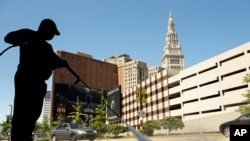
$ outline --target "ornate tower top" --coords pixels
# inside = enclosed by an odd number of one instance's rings
[[[184,69],[184,55],[182,54],[180,42],[179,44],[178,39],[178,35],[176,31],[175,30],[175,26],[171,12],[170,12],[169,16],[168,25],[168,30],[166,36],[166,43],[164,47],[164,51],[162,59],[162,67],[168,70],[172,70],[179,71]]]

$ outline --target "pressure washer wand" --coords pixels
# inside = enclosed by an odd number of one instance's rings
[[[82,82],[91,92],[92,93],[93,93],[96,98],[98,98],[99,101],[100,99],[101,98],[97,95],[96,94],[96,93],[92,91],[92,90],[84,81],[80,79],[79,75],[72,70],[70,66],[65,67],[78,79],[74,82],[75,86],[78,82]],[[118,114],[112,109],[111,108],[107,103],[106,105],[108,108],[109,109],[118,117],[120,118]]]
[[[128,124],[125,120],[121,119],[121,117],[112,109],[111,108],[106,102],[105,104],[109,110],[110,110],[124,123],[128,128],[136,137],[138,140],[139,141],[149,141],[151,140],[147,138],[139,132],[135,130],[132,126]],[[78,79],[75,82],[76,85],[78,82],[82,82],[96,97],[100,100],[100,95],[99,97],[96,93],[95,94],[92,90],[84,81],[80,79],[79,75],[74,72],[70,67],[70,66],[65,67]]]
[[[78,82],[82,81],[80,82],[83,82],[84,86],[86,84],[80,79],[79,75],[72,70],[70,66],[65,67],[78,79],[74,82],[75,86]]]
[[[3,50],[0,54],[1,57],[2,55],[3,54],[8,50],[13,47],[16,47],[18,45],[12,45]]]

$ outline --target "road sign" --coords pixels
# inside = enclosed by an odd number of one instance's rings
[[[144,118],[145,116],[145,112],[143,111],[138,111],[138,116]]]

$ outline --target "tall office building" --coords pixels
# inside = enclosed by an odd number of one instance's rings
[[[136,60],[133,60],[126,63],[125,62],[124,71],[124,90],[127,91],[131,88],[135,87],[136,86],[148,78],[148,71],[147,64],[144,62]]]
[[[170,70],[179,71],[184,69],[184,56],[182,53],[182,51],[180,43],[178,41],[178,35],[176,31],[175,32],[175,27],[174,22],[172,16],[172,15],[170,12],[168,23],[168,30],[166,36],[166,44],[165,44],[163,56],[161,62],[162,60],[162,67],[166,69],[166,70]]]
[[[43,114],[42,115],[44,119],[45,115],[48,119],[50,119],[51,116],[51,104],[52,98],[51,91],[47,91],[45,97],[44,96],[43,109]],[[50,124],[50,120],[48,122],[48,124]]]
[[[115,64],[118,66],[118,83],[121,87],[121,93],[124,93],[124,65],[125,63],[130,61],[132,60],[129,55],[125,54],[121,54],[123,55],[120,55],[117,57],[112,56],[106,59],[105,60],[105,61],[110,63]]]
[[[105,61],[110,63],[115,64],[119,67],[117,68],[122,67],[123,67],[125,63],[131,61],[132,60],[129,55],[125,54],[121,54],[123,55],[120,55],[117,57],[112,56],[106,59],[105,60]]]
[[[51,91],[47,91],[45,97],[44,96],[43,110],[43,116],[47,116],[46,117],[50,118],[51,114],[51,102],[52,98]]]
[[[164,70],[164,68],[157,66],[152,66],[154,67],[149,67],[148,70],[148,77],[152,77],[152,76],[156,75],[163,70]]]
[[[107,62],[115,64],[118,66],[118,77],[119,85],[121,85],[121,91],[124,95],[125,91],[126,91],[133,87],[134,87],[142,81],[146,80],[148,77],[148,71],[147,64],[144,62],[136,60],[131,59],[129,55],[125,54],[123,54],[117,57],[111,57],[106,59]]]

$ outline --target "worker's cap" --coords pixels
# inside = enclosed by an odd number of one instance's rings
[[[60,35],[60,32],[58,30],[54,21],[50,19],[46,19],[42,20],[40,24],[39,29],[48,29],[53,31],[55,35]]]

